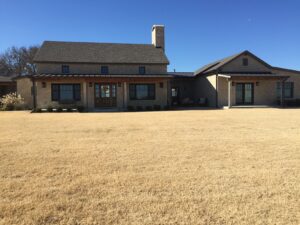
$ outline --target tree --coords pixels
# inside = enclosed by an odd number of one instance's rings
[[[13,46],[5,51],[3,54],[0,54],[0,75],[8,76],[17,75],[30,75],[35,73],[36,71],[36,67],[33,61],[33,59],[36,53],[39,49],[39,46],[21,47],[20,48]]]

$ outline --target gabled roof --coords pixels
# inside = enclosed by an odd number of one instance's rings
[[[273,68],[271,66],[261,59],[256,56],[247,50],[231,56],[230,56],[214,62],[206,65],[195,71],[195,75],[202,74],[206,74],[215,72],[219,70],[225,65],[229,63],[240,56],[244,54],[250,55],[251,56],[269,68]]]
[[[49,41],[45,41],[36,55],[34,59],[35,62],[48,62],[71,63],[97,63],[101,64],[110,63],[126,64],[130,63],[143,64],[170,64],[162,48],[157,48],[153,45],[149,44],[128,44],[106,43],[73,42],[65,42]]]

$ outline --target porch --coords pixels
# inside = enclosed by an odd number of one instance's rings
[[[230,74],[219,74],[218,77],[217,89],[218,95],[218,106],[226,108],[239,107],[266,107],[283,106],[284,102],[284,98],[285,82],[289,77],[281,75],[269,73],[256,73],[250,74],[244,73],[242,74],[232,73]]]

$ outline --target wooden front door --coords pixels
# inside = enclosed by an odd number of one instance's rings
[[[95,107],[116,107],[117,102],[116,95],[117,92],[116,87],[117,89],[116,84],[112,83],[95,83],[94,88],[95,86],[95,92],[94,90],[95,96]]]

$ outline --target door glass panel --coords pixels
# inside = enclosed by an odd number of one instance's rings
[[[236,84],[236,104],[243,104],[243,84]]]
[[[251,104],[252,102],[252,84],[245,84],[245,98],[244,100],[245,104]]]
[[[112,94],[111,92],[112,97],[116,97],[116,85],[114,84],[111,85],[112,90]]]
[[[100,93],[99,84],[95,84],[95,97],[98,98],[100,97]]]
[[[101,92],[101,98],[109,98],[110,96],[110,85],[102,85],[100,86]]]

